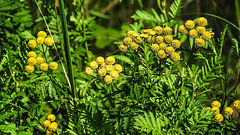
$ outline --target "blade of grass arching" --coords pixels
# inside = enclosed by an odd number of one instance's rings
[[[235,0],[236,12],[238,24],[238,27],[240,27],[240,4],[239,0]]]
[[[62,25],[64,42],[65,46],[65,52],[67,60],[68,73],[71,86],[70,89],[72,93],[72,95],[74,99],[75,102],[76,94],[74,84],[73,71],[71,57],[70,46],[68,32],[67,23],[64,8],[65,10],[64,5],[64,4],[63,0],[59,0],[60,12],[61,19]]]

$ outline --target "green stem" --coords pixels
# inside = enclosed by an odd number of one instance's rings
[[[91,61],[90,58],[88,47],[88,45],[86,39],[86,31],[85,24],[84,19],[85,21],[84,15],[82,12],[82,19],[83,27],[84,39],[85,47],[87,56],[89,63]]]

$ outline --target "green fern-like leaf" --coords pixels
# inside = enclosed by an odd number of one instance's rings
[[[167,13],[169,14],[171,18],[175,18],[179,13],[181,11],[182,5],[181,7],[182,3],[182,0],[176,0],[171,4],[170,9],[172,11]]]
[[[121,55],[115,55],[112,57],[116,57],[115,58],[127,63],[131,65],[134,65],[134,62],[128,57]]]
[[[14,111],[14,112],[4,114],[0,116],[0,122],[2,122],[7,119],[11,116],[16,114],[18,113]]]

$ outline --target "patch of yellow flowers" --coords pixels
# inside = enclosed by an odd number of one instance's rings
[[[51,70],[55,70],[59,67],[58,66],[57,62],[50,62],[50,64],[44,63],[44,58],[42,57],[37,57],[37,56],[36,52],[32,51],[30,51],[27,56],[28,56],[28,60],[27,61],[28,65],[25,68],[26,72],[31,73],[35,72],[33,71],[35,70],[34,65],[38,64],[40,66],[38,66],[41,71],[46,71],[50,68]],[[49,37],[48,38],[46,32],[42,31],[39,31],[37,35],[37,40],[30,40],[28,43],[28,47],[32,48],[33,49],[37,47],[37,45],[42,45],[44,44],[48,46],[52,46],[53,44],[53,39]]]
[[[56,130],[57,130],[58,124],[55,122],[54,122],[56,118],[54,114],[51,114],[47,116],[47,121],[46,119],[43,123],[44,127],[48,129],[47,133],[45,134],[48,135],[53,135]]]
[[[97,57],[95,61],[90,62],[89,67],[88,66],[85,70],[85,73],[88,75],[92,75],[95,69],[96,70],[97,70],[98,75],[102,77],[104,77],[104,81],[106,84],[110,84],[113,80],[115,80],[119,77],[119,73],[123,72],[122,71],[122,66],[119,64],[115,64],[115,58],[112,56],[110,56],[105,59],[103,57],[99,56],[100,57]]]

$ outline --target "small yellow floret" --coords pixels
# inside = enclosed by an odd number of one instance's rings
[[[233,113],[233,109],[231,107],[227,107],[224,111],[226,115],[232,115]]]
[[[128,37],[126,37],[126,39],[125,37],[123,41],[125,45],[130,45],[132,42],[132,38]]]
[[[203,34],[203,31],[204,33],[206,29],[204,29],[206,28],[202,26],[198,26],[196,29],[199,34]]]
[[[53,120],[54,122],[56,118],[54,114],[49,114],[47,117],[48,120],[52,122]]]
[[[185,28],[189,29],[193,29],[195,25],[195,23],[191,20],[187,20],[185,23]]]
[[[173,47],[170,46],[165,49],[165,50],[168,55],[170,55],[174,53],[175,51]]]
[[[89,67],[88,67],[85,69],[85,73],[88,75],[92,75],[93,74],[93,70]]]
[[[167,47],[168,46],[164,43],[160,43],[162,44],[159,44],[159,49],[161,50],[165,50]]]
[[[203,17],[201,17],[197,19],[197,25],[202,26],[206,26],[207,24],[207,19]]]
[[[163,28],[159,26],[156,26],[154,29],[154,30],[156,33],[158,35],[162,34],[163,30]]]
[[[58,124],[55,122],[53,122],[48,126],[48,130],[55,132],[57,130]]]
[[[114,70],[114,66],[112,65],[106,65],[107,74],[108,73],[109,73]]]
[[[206,107],[206,110],[210,110],[211,112],[211,107]]]
[[[46,71],[48,70],[48,64],[46,63],[42,63],[42,65],[41,63],[39,68],[41,69],[39,70]]]
[[[240,100],[235,100],[237,101],[234,101],[233,105],[235,109],[240,110]]]
[[[112,79],[116,79],[120,76],[119,75],[118,71],[112,70],[114,71],[112,71],[109,73],[112,78]]]
[[[98,63],[96,61],[92,61],[91,63],[90,61],[89,67],[92,69],[97,69],[98,67]]]
[[[214,115],[216,116],[214,117],[216,122],[218,122],[218,123],[223,121],[223,115],[221,114],[216,114],[218,115]]]
[[[119,49],[121,52],[126,52],[127,50],[127,46],[123,45],[121,45],[120,44]]]
[[[53,44],[53,39],[49,37],[45,39],[45,45],[50,46],[54,45]]]
[[[194,38],[197,37],[198,33],[195,29],[193,29],[189,31],[189,36],[190,38]]]
[[[220,111],[218,107],[212,107],[211,111],[215,111],[215,114],[219,114],[219,110]]]
[[[44,43],[45,39],[42,37],[38,37],[37,40],[37,44],[42,45]]]
[[[47,131],[46,135],[53,135],[55,133],[52,131]]]
[[[49,120],[45,120],[43,123],[44,127],[47,128],[51,123],[51,121]]]
[[[105,61],[106,64],[111,65],[115,63],[115,58],[111,56],[110,56],[106,58]]]
[[[184,25],[180,25],[178,29],[178,32],[182,34],[186,34],[187,32],[188,31]]]
[[[115,64],[114,66],[114,70],[118,71],[118,73],[122,72],[122,66],[119,64]]]
[[[202,38],[207,41],[211,39],[211,35],[212,36],[210,32],[207,31],[203,32],[202,37]]]
[[[113,80],[111,76],[110,75],[106,75],[104,79],[104,81],[106,84],[110,84],[112,81]]]
[[[39,64],[39,65],[43,63],[44,61],[45,60],[41,57],[37,57],[36,60],[37,64]]]
[[[27,56],[30,58],[30,57],[34,57],[35,58],[36,57],[36,53],[34,51],[30,51]]]
[[[156,43],[160,44],[163,43],[164,40],[162,36],[157,36],[156,39]]]
[[[139,45],[134,42],[133,41],[130,45],[130,49],[137,51],[139,46],[137,46]]]
[[[201,39],[203,38],[198,38],[196,39],[195,40],[195,45],[199,47],[203,47],[205,44],[205,40]]]
[[[105,63],[103,62],[105,61],[103,57],[100,56],[96,58],[96,62],[99,64]]]
[[[148,36],[146,40],[147,42],[147,43],[151,44],[155,42],[155,37],[153,36]]]
[[[176,49],[180,47],[181,44],[179,40],[175,39],[174,39],[171,44],[172,44],[172,47]]]
[[[52,62],[49,64],[49,68],[53,70],[55,70],[59,67],[58,66],[57,62]]]
[[[212,103],[212,107],[216,107],[220,108],[221,107],[221,103],[218,101],[213,101]]]
[[[126,35],[127,35],[127,37],[133,38],[135,34],[136,36],[137,33],[135,31],[131,30],[129,31],[128,31]]]
[[[161,49],[159,49],[159,45],[157,44],[152,44],[151,49],[153,52],[157,52]]]
[[[170,44],[173,40],[172,36],[170,35],[166,35],[164,38],[165,43]]]
[[[166,58],[166,55],[164,50],[159,50],[157,54],[160,59],[162,59]]]
[[[166,35],[168,35],[172,34],[173,31],[172,28],[168,27],[166,27],[163,29],[163,33]]]
[[[149,37],[148,36],[147,34],[140,34],[140,37],[145,38]]]
[[[180,60],[180,55],[178,53],[174,52],[175,53],[172,53],[170,57],[172,61],[176,62]]]
[[[102,68],[98,70],[98,75],[102,77],[106,75],[107,71],[106,68]]]
[[[141,44],[143,41],[143,39],[139,36],[137,36],[134,40],[136,43]]]
[[[27,65],[25,68],[26,72],[31,73],[35,72],[34,71],[34,66],[30,65]]]
[[[37,45],[36,40],[30,40],[28,43],[28,47],[32,48],[36,48]]]
[[[47,37],[47,35],[45,31],[39,31],[37,35],[39,37],[43,37],[43,38]]]
[[[28,64],[34,66],[36,63],[36,59],[34,57],[30,57],[27,61]]]

